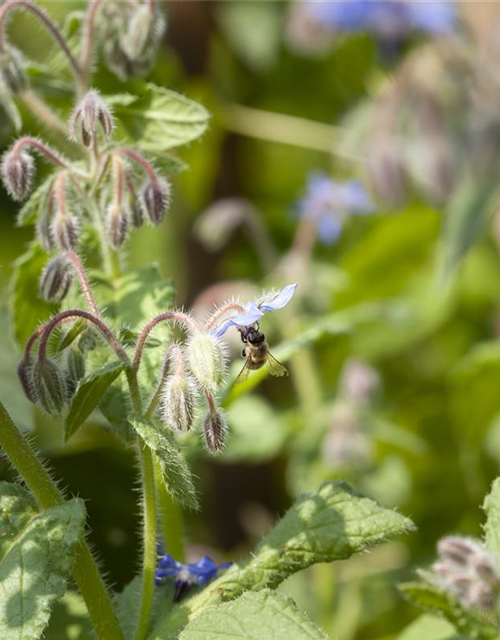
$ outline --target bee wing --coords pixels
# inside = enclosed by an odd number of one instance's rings
[[[272,354],[268,352],[267,356],[267,360],[270,374],[277,377],[280,377],[288,375],[288,371]]]
[[[236,378],[233,384],[234,385],[245,382],[247,379],[249,374],[249,370],[248,365],[249,359],[247,358],[240,372]]]

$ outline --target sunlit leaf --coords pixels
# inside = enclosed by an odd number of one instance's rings
[[[484,539],[485,545],[489,552],[496,558],[498,563],[500,560],[500,478],[497,478],[493,483],[490,493],[485,499],[483,506],[484,511],[486,512],[487,518],[484,528]]]
[[[397,640],[468,640],[465,636],[458,634],[453,626],[448,622],[442,618],[435,615],[424,614],[411,623],[401,634],[397,636]]]

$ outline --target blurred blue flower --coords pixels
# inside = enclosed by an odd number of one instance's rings
[[[222,336],[231,326],[240,327],[248,327],[259,321],[263,317],[265,313],[275,311],[286,306],[293,296],[297,287],[297,283],[288,285],[276,292],[269,292],[257,301],[252,301],[243,305],[244,312],[236,314],[227,319],[212,332],[216,337]]]
[[[337,31],[370,31],[382,41],[400,41],[414,31],[435,35],[450,32],[456,21],[456,10],[452,1],[434,0],[420,0],[414,1],[406,0],[339,0],[331,2],[307,2],[310,14],[313,19],[322,25]]]
[[[155,584],[159,586],[165,583],[166,579],[171,577],[175,578],[175,600],[177,601],[186,590],[193,586],[204,585],[217,575],[218,571],[225,569],[231,566],[231,562],[221,564],[217,565],[209,556],[205,555],[196,563],[183,564],[177,561],[169,554],[165,554],[160,559],[155,574]]]
[[[351,215],[366,215],[375,212],[375,206],[362,184],[358,181],[354,180],[343,182],[337,182],[325,174],[314,174],[308,179],[306,196],[299,203],[299,211],[302,219],[311,219],[317,226],[319,239],[325,244],[334,244],[338,239],[341,233],[345,219]]]

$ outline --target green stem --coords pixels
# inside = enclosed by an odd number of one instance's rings
[[[159,465],[155,460],[155,474],[158,498],[160,509],[164,541],[167,552],[180,562],[185,562],[185,553],[183,523],[181,510],[171,497],[165,485],[162,472]]]
[[[45,467],[26,440],[21,434],[11,419],[3,404],[0,401],[0,445],[11,462],[35,497],[41,509],[47,509],[61,504],[65,501],[63,495]],[[75,558],[73,573],[87,606],[91,618],[98,637],[102,640],[125,640],[121,630],[107,591],[91,552],[86,542],[82,540],[78,544],[75,550]]]

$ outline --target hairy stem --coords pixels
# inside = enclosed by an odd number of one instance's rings
[[[24,103],[37,118],[51,129],[62,135],[66,138],[68,132],[66,123],[57,116],[52,107],[49,107],[32,89],[28,89],[19,93],[19,96]]]
[[[21,434],[12,421],[3,404],[0,401],[0,445],[11,462],[35,497],[40,508],[44,510],[64,503],[64,497],[47,470],[27,441]],[[125,640],[121,630],[107,591],[91,552],[86,542],[82,540],[76,546],[73,573],[85,601],[99,640]]]
[[[82,47],[80,59],[81,77],[81,89],[83,93],[88,88],[91,70],[95,39],[95,24],[97,15],[103,3],[103,0],[91,0],[89,7],[86,13],[83,27],[82,42]]]
[[[127,157],[135,162],[141,166],[147,174],[149,178],[153,181],[157,181],[158,177],[154,168],[142,155],[135,151],[130,149],[124,148],[119,148],[114,153]]]
[[[23,147],[29,147],[35,149],[53,163],[65,169],[70,169],[69,163],[55,152],[48,145],[33,137],[29,136],[23,136],[17,140],[12,148],[12,153],[19,153]]]
[[[246,308],[241,304],[237,302],[232,302],[226,304],[215,311],[205,324],[202,331],[207,332],[211,330],[229,314],[229,313],[236,312],[233,316],[237,314],[243,314],[247,312]]]
[[[64,254],[66,259],[70,261],[79,280],[82,291],[92,312],[96,317],[100,317],[100,312],[88,281],[81,261],[77,254],[73,251],[69,251]]]

